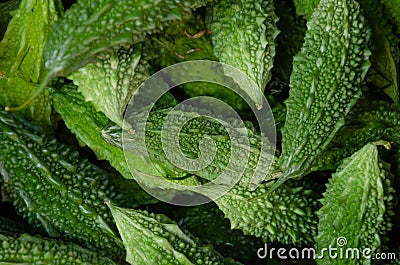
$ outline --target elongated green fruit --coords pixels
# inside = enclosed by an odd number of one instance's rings
[[[74,84],[64,86],[59,90],[52,89],[51,93],[55,110],[61,115],[66,125],[81,141],[89,146],[96,154],[98,159],[107,159],[113,167],[119,171],[124,178],[129,179],[134,179],[136,175],[132,175],[126,162],[124,153],[121,144],[116,147],[110,144],[102,138],[102,134],[106,139],[116,137],[121,140],[122,129],[118,126],[117,135],[114,135],[111,131],[109,136],[105,136],[102,130],[109,122],[106,116],[102,113],[96,111],[93,105],[89,102],[85,102],[82,94],[78,92]],[[159,172],[146,162],[135,156],[131,153],[126,153],[127,159],[135,161],[134,164],[139,170],[155,176]],[[138,202],[149,203],[155,202],[155,199],[144,192],[141,188],[137,187],[132,195],[136,196]],[[169,102],[160,102],[161,105],[170,106],[165,104],[175,104],[176,100],[170,95],[165,98]]]
[[[218,206],[224,213],[226,217],[230,220],[232,229],[241,229],[245,235],[250,235],[260,237],[266,242],[279,242],[284,244],[305,245],[313,242],[313,238],[316,234],[318,220],[315,213],[320,205],[318,201],[319,195],[312,190],[307,188],[304,181],[294,181],[292,180],[280,186],[270,193],[268,193],[271,183],[261,184],[254,192],[236,185],[223,196],[215,201]]]
[[[100,256],[96,253],[83,248],[73,243],[52,239],[47,239],[26,234],[19,236],[7,236],[0,233],[0,264],[63,264],[68,265],[73,264],[92,265],[116,265],[117,263],[108,258]]]
[[[153,164],[160,172],[162,176],[170,178],[182,178],[194,174],[209,181],[214,180],[223,172],[227,173],[233,179],[243,172],[241,185],[249,185],[254,174],[268,174],[267,178],[276,178],[278,166],[273,147],[265,136],[261,136],[255,129],[250,126],[244,129],[240,128],[238,120],[225,120],[226,124],[230,124],[230,132],[225,128],[223,124],[214,119],[207,118],[200,108],[189,107],[183,110],[176,110],[169,108],[151,111],[148,119],[141,113],[126,113],[131,117],[130,121],[135,131],[124,131],[125,150],[141,156],[147,151]],[[110,143],[122,147],[122,132],[121,128],[113,126],[104,129],[103,134]],[[205,166],[197,169],[192,169],[182,160],[181,153],[187,158],[196,159],[211,159],[208,164],[204,162]],[[213,147],[205,148],[204,138],[209,138],[215,145],[215,153],[211,151]],[[177,128],[178,124],[183,124],[179,132],[179,143],[176,143],[176,136],[172,130]],[[166,145],[175,150],[167,156],[165,150]],[[146,140],[146,147],[138,144],[143,136]],[[135,129],[140,124],[147,126],[145,131]],[[267,150],[261,150],[262,144],[266,144]],[[232,157],[240,157],[241,161],[236,160]],[[246,151],[249,155],[248,160],[245,156]],[[248,146],[245,140],[248,136]]]
[[[365,25],[365,20],[361,13],[359,4],[352,0],[322,0],[307,25],[308,29],[305,37],[305,41],[301,50],[294,58],[292,75],[290,81],[290,96],[285,102],[287,109],[286,121],[282,133],[282,153],[280,161],[284,175],[277,185],[290,178],[300,178],[309,172],[312,164],[326,148],[338,130],[344,125],[345,117],[361,95],[360,85],[370,65],[368,58],[370,53],[367,47],[369,32]]]
[[[124,1],[114,0],[79,0],[66,11],[62,19],[53,24],[52,30],[45,47],[44,60],[45,64],[44,79],[35,93],[23,104],[16,108],[7,108],[10,110],[18,110],[24,107],[44,89],[51,78],[58,76],[67,76],[76,70],[90,62],[95,61],[97,55],[121,44],[134,44],[143,40],[147,34],[153,33],[163,29],[173,21],[181,19],[190,14],[192,9],[205,5],[207,0],[195,0],[183,1],[167,0],[163,1],[143,0],[139,1],[135,0]]]
[[[267,83],[271,78],[271,71],[273,64],[273,60],[275,53],[275,39],[279,32],[276,25],[278,19],[274,11],[274,5],[273,0],[250,1],[244,0],[237,1],[229,0],[223,0],[215,3],[208,15],[207,20],[210,26],[214,54],[221,62],[237,68],[246,74],[249,78],[253,80],[257,86],[255,87],[248,85],[240,88],[245,90],[252,100],[261,107],[262,103],[263,92]],[[233,74],[232,77],[236,82],[237,75]]]
[[[145,211],[121,208],[108,203],[108,205],[113,215],[124,242],[127,253],[126,261],[133,265],[138,264],[169,264],[191,265],[194,264],[224,264],[224,258],[210,246],[202,245],[192,235],[181,230],[177,224],[164,215],[158,214],[150,214]]]
[[[86,100],[91,102],[97,110],[103,112],[108,118],[122,127],[123,119],[123,113],[134,92],[146,78],[150,77],[149,65],[141,59],[141,45],[133,45],[128,48],[120,48],[119,50],[106,53],[103,58],[98,58],[96,64],[89,64],[73,73],[69,78],[73,80],[74,84],[78,86],[80,91],[84,96]]]
[[[387,179],[387,173],[380,162],[379,159],[377,146],[373,143],[369,143],[360,150],[344,160],[330,180],[323,198],[321,201],[323,206],[317,213],[319,218],[318,231],[316,238],[316,243],[317,253],[323,248],[333,247],[331,248],[342,247],[348,249],[352,248],[363,249],[369,248],[371,256],[380,247],[382,239],[382,235],[388,231],[384,224],[387,201],[392,200],[392,196],[385,187],[385,182]],[[343,264],[343,260],[337,259],[331,259],[327,254],[321,259],[316,260],[318,264]],[[370,264],[371,260],[354,257],[347,257],[346,264]]]
[[[24,103],[37,88],[38,84],[43,80],[44,64],[43,56],[45,43],[50,33],[52,23],[58,19],[59,14],[56,4],[59,0],[22,0],[19,6],[8,26],[4,37],[0,43],[0,105],[16,105]],[[52,123],[51,116],[52,113],[50,97],[48,91],[43,91],[20,115],[29,120],[44,127],[51,127]],[[11,6],[12,1],[7,5]]]
[[[48,138],[36,128],[18,119],[14,115],[1,111],[0,116],[0,139],[2,146],[2,152],[0,156],[1,174],[4,181],[4,188],[20,214],[34,227],[43,229],[52,237],[59,237],[72,240],[93,249],[98,249],[101,253],[118,258],[124,253],[122,243],[114,229],[112,217],[103,203],[106,199],[118,202],[121,198],[109,181],[105,172],[86,160],[79,159],[78,153],[71,150],[66,146],[60,144],[53,138]]]

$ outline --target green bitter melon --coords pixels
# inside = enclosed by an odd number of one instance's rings
[[[336,172],[332,177],[327,185],[327,189],[321,202],[323,206],[317,213],[319,218],[318,231],[316,238],[316,243],[317,253],[321,253],[322,248],[327,248],[330,246],[334,248],[343,249],[357,248],[359,250],[363,250],[368,247],[371,251],[369,254],[373,255],[380,247],[382,239],[391,228],[391,224],[388,219],[387,212],[391,211],[390,207],[394,191],[390,184],[387,171],[379,160],[378,150],[376,144],[387,144],[387,142],[380,143],[369,143],[350,157],[343,160]],[[343,264],[343,259],[331,258],[326,254],[317,260],[317,264]],[[371,260],[363,257],[358,258],[349,256],[346,260],[346,264],[371,264]]]
[[[232,73],[227,69],[226,74],[231,77],[236,81],[241,83],[242,88],[260,109],[262,106],[262,97],[267,83],[271,78],[271,71],[275,54],[275,39],[279,32],[276,26],[278,18],[275,13],[273,0],[252,1],[242,0],[239,1],[227,0],[217,2],[211,6],[207,16],[207,22],[211,31],[211,35],[214,53],[221,63],[227,64],[240,70],[255,82],[256,86],[252,86],[237,80],[237,74]]]
[[[64,242],[59,240],[43,238],[36,236],[32,236],[28,234],[24,234],[19,236],[15,235],[11,236],[0,234],[0,264],[51,264],[68,265],[72,264],[93,265],[117,265],[117,263],[106,257],[100,256],[98,253],[90,251],[70,242]]]
[[[279,185],[288,178],[300,178],[308,173],[312,164],[326,148],[336,133],[345,124],[345,117],[362,94],[360,86],[370,65],[368,58],[370,53],[367,46],[369,33],[365,20],[361,12],[359,4],[353,0],[322,0],[307,25],[308,29],[305,36],[305,40],[300,52],[294,57],[293,70],[290,80],[290,96],[285,102],[287,110],[285,126],[282,130],[282,153],[280,161],[284,175],[275,186]]]

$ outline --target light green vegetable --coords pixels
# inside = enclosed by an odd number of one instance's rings
[[[317,213],[319,218],[318,233],[316,240],[317,254],[323,248],[334,247],[343,248],[347,249],[352,248],[362,249],[369,248],[372,255],[380,247],[382,234],[386,234],[387,230],[384,222],[387,203],[392,199],[392,196],[385,187],[385,182],[390,181],[387,177],[387,173],[379,160],[378,151],[376,144],[370,142],[349,158],[344,160],[330,180],[323,198],[321,201],[323,206]],[[318,264],[343,264],[343,260],[337,259],[331,259],[327,254],[321,259],[316,260]],[[363,258],[349,257],[346,260],[346,264],[371,264],[371,260]],[[346,243],[341,243],[340,238],[345,238]]]
[[[237,74],[231,73],[226,69],[226,74],[242,85],[241,89],[245,91],[260,109],[262,105],[263,92],[267,83],[271,78],[271,69],[273,65],[273,59],[275,55],[275,39],[279,32],[276,25],[278,19],[274,11],[274,5],[273,0],[252,1],[240,0],[242,1],[224,0],[215,3],[208,15],[207,20],[210,26],[214,54],[218,58],[221,63],[227,64],[240,70],[246,74],[249,78],[255,82],[255,87],[242,80],[237,80]]]
[[[58,11],[54,0],[22,0],[20,5],[9,24],[6,33],[0,43],[0,104],[5,106],[10,105],[18,105],[24,103],[37,88],[38,84],[43,80],[44,64],[43,56],[45,43],[50,31],[52,23],[58,19]],[[48,91],[44,91],[20,114],[25,118],[45,127],[49,127],[52,125],[51,112],[51,103]]]
[[[308,29],[305,37],[305,41],[301,50],[294,58],[292,75],[290,81],[290,96],[285,102],[287,111],[285,125],[282,131],[282,153],[280,160],[284,175],[275,186],[290,178],[300,178],[308,173],[312,164],[326,148],[336,133],[344,124],[346,116],[361,95],[361,83],[370,65],[368,58],[370,53],[367,47],[369,32],[365,25],[365,21],[358,4],[353,0],[322,0],[307,25]]]
[[[79,90],[84,96],[86,101],[90,101],[98,111],[102,112],[111,120],[121,126],[123,122],[123,113],[134,92],[144,80],[150,76],[148,64],[141,59],[141,54],[140,45],[133,45],[128,48],[120,48],[119,50],[106,53],[103,58],[98,58],[96,64],[89,64],[73,73],[69,78],[73,80],[75,85],[77,85]]]
[[[190,234],[183,231],[179,228],[177,224],[164,215],[158,214],[150,214],[145,211],[121,208],[108,203],[108,205],[113,215],[127,251],[126,261],[133,265],[140,264],[164,264],[168,265],[173,264],[206,264],[225,264],[223,257],[210,246],[204,245],[200,245],[197,239]]]
[[[0,264],[33,264],[38,265],[51,264],[68,265],[73,264],[92,265],[116,265],[117,263],[106,257],[101,256],[97,253],[90,251],[70,242],[64,242],[59,240],[42,238],[37,236],[33,236],[26,234],[19,236],[7,236],[0,233]]]

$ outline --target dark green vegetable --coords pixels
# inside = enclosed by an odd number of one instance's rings
[[[217,177],[229,166],[227,173],[231,175],[233,180],[239,173],[244,172],[240,185],[247,186],[258,168],[258,174],[268,172],[267,179],[276,177],[277,159],[273,156],[274,150],[266,137],[260,135],[251,125],[243,132],[238,121],[234,119],[227,121],[231,126],[232,140],[223,124],[214,119],[204,117],[196,117],[200,114],[207,115],[208,111],[194,108],[189,108],[182,110],[166,109],[151,111],[147,120],[145,132],[140,130],[135,130],[135,126],[146,123],[145,116],[141,113],[126,113],[130,118],[129,123],[133,125],[134,133],[126,130],[124,142],[129,144],[126,150],[142,157],[144,151],[142,146],[138,146],[139,140],[145,133],[146,141],[146,147],[154,166],[159,170],[159,174],[165,177],[179,179],[196,175],[207,180],[213,180]],[[200,157],[207,159],[207,154],[202,152],[209,151],[212,156],[211,149],[200,149],[200,143],[206,137],[212,139],[216,146],[215,156],[210,165],[198,170],[186,170],[187,166],[176,167],[177,162],[180,166],[184,163],[177,152],[172,153],[172,157],[167,157],[163,148],[162,135],[167,139],[164,143],[174,143],[174,132],[168,131],[189,119],[180,130],[179,139],[179,145],[173,148],[179,148],[185,157],[194,159]],[[121,146],[121,138],[122,130],[117,127],[109,127],[102,132],[110,143]],[[244,156],[249,151],[249,160],[245,163],[231,158],[231,156]],[[263,143],[269,147],[267,151],[260,152]],[[248,134],[250,146],[245,145],[246,133]],[[231,147],[235,150],[231,154]],[[273,166],[269,172],[271,162]],[[170,119],[166,119],[169,114]]]
[[[45,50],[45,42],[50,34],[51,24],[59,18],[59,12],[54,0],[33,1],[31,0],[22,0],[20,4],[8,26],[6,33],[0,43],[0,105],[18,105],[24,103],[37,88],[38,84],[42,81],[42,77],[44,69],[44,63],[43,54]],[[19,114],[25,118],[45,127],[51,127],[52,123],[51,110],[51,102],[48,91],[42,91],[35,100],[25,109]]]
[[[26,234],[19,236],[7,236],[0,233],[0,264],[34,264],[41,265],[48,264],[69,265],[73,264],[92,265],[116,265],[117,263],[106,257],[101,256],[97,253],[90,251],[72,243],[53,239],[47,239]]]
[[[114,229],[112,217],[103,201],[107,199],[117,202],[122,199],[108,179],[106,172],[85,160],[79,159],[78,154],[67,147],[58,143],[55,139],[46,136],[36,128],[8,113],[0,112],[0,141],[2,145],[2,153],[0,157],[1,174],[4,181],[4,187],[18,211],[32,226],[42,229],[52,237],[58,237],[73,240],[92,249],[97,249],[103,254],[119,258],[124,251],[122,243]]]
[[[400,143],[400,119],[399,121],[400,111],[399,106],[385,101],[371,101],[363,99],[352,111],[347,118],[346,125],[341,128],[324,153],[315,163],[312,168],[313,171],[328,170],[336,169],[342,159],[348,157],[368,143],[373,141],[384,140],[397,143]]]
[[[294,57],[293,70],[290,81],[290,96],[285,102],[287,110],[285,126],[282,131],[282,153],[280,160],[285,176],[276,184],[278,185],[289,178],[300,178],[308,173],[312,164],[326,148],[338,130],[344,125],[345,117],[361,95],[360,85],[370,65],[368,58],[370,53],[367,47],[369,32],[359,6],[354,0],[322,0],[307,25],[308,28],[303,46],[300,52]]]

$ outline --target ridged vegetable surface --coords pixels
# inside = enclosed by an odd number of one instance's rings
[[[59,0],[22,0],[13,17],[8,25],[6,33],[0,43],[0,104],[4,106],[11,105],[16,105],[24,103],[37,88],[38,84],[42,81],[44,69],[44,62],[43,55],[45,48],[45,43],[50,33],[52,23],[58,19],[59,15],[59,11],[56,4]],[[23,117],[43,126],[48,127],[52,126],[51,113],[51,101],[48,91],[42,91],[42,93],[25,109],[20,113]],[[11,2],[6,4],[11,6]]]
[[[54,239],[48,239],[26,234],[21,235],[7,236],[0,233],[0,264],[51,264],[68,265],[73,264],[92,265],[116,265],[117,263],[108,258],[100,256],[98,253],[87,250],[75,244]]]
[[[85,160],[79,159],[78,154],[67,147],[58,143],[56,139],[47,137],[35,128],[17,118],[12,114],[1,112],[0,117],[0,139],[2,146],[2,152],[0,156],[1,174],[4,181],[4,188],[20,214],[34,227],[42,229],[50,236],[73,240],[93,249],[98,249],[101,253],[119,258],[123,251],[122,243],[114,229],[114,223],[111,215],[103,201],[106,199],[118,202],[121,198],[107,178],[107,173]]]
[[[207,180],[215,180],[224,170],[233,179],[244,172],[240,185],[249,186],[253,176],[264,177],[271,164],[272,169],[267,178],[272,178],[276,177],[277,160],[274,156],[274,150],[267,138],[250,126],[243,131],[237,119],[225,120],[229,130],[225,129],[224,125],[216,120],[205,117],[211,112],[193,107],[186,107],[182,110],[176,110],[169,108],[151,111],[148,119],[140,112],[127,112],[129,123],[133,126],[131,131],[126,131],[124,135],[125,150],[141,156],[144,152],[144,146],[139,144],[143,134],[146,139],[146,149],[154,165],[160,172],[162,176],[170,178],[180,178],[194,174]],[[120,145],[122,132],[118,127],[109,127],[104,130],[104,134],[108,135],[107,139],[113,144]],[[185,158],[198,159],[205,167],[198,166],[198,169],[188,170],[194,167],[187,163],[188,159],[182,159],[182,153]],[[203,143],[204,138],[210,138],[216,147],[215,156],[212,151],[211,142]],[[174,151],[166,155],[165,146],[169,146]],[[175,131],[180,125],[184,125],[180,129],[178,138]],[[145,124],[146,130],[136,129]],[[267,145],[262,149],[262,144]],[[245,158],[248,152],[249,157]],[[248,146],[246,140],[248,136]],[[213,159],[208,161],[213,155]]]
[[[69,78],[73,80],[74,84],[78,86],[86,101],[91,101],[97,110],[102,112],[112,121],[122,126],[123,120],[123,113],[134,92],[144,80],[150,76],[148,64],[141,59],[141,45],[133,45],[127,48],[122,47],[116,51],[112,51],[104,55],[103,58],[98,58],[96,64],[89,64],[73,73]]]
[[[210,246],[199,244],[198,240],[190,234],[182,231],[176,223],[170,220],[167,216],[159,214],[153,214],[143,211],[121,208],[108,203],[124,242],[127,252],[126,260],[131,264],[162,264],[169,265],[171,264],[184,265],[200,264],[209,265],[225,264],[223,257]]]
[[[280,160],[284,175],[280,183],[289,178],[299,178],[308,173],[312,164],[325,149],[336,133],[344,124],[346,116],[361,95],[360,85],[369,67],[368,57],[370,53],[367,47],[369,32],[358,3],[353,0],[322,0],[307,25],[308,29],[305,36],[305,40],[301,51],[294,57],[293,70],[290,80],[290,96],[285,102],[287,109],[286,121],[282,133],[282,153]]]
[[[260,185],[256,190],[250,191],[237,185],[230,190],[223,196],[215,201],[218,206],[224,213],[226,218],[230,220],[232,229],[241,229],[245,235],[251,235],[262,238],[266,242],[279,242],[285,244],[305,245],[313,242],[313,238],[316,233],[318,220],[315,213],[320,206],[319,202],[316,199],[320,196],[311,189],[307,188],[303,181],[290,181],[283,184],[270,193],[267,193],[271,187],[270,183]]]
[[[385,222],[385,212],[391,210],[385,207],[393,197],[390,190],[386,189],[387,173],[379,159],[377,146],[373,143],[369,143],[349,158],[344,160],[330,180],[323,198],[321,201],[323,206],[317,213],[319,218],[318,233],[316,240],[317,253],[323,248],[333,247],[346,248],[356,248],[360,250],[368,248],[372,251],[368,254],[374,254],[380,246],[382,241],[382,235],[386,234],[387,228]],[[340,259],[329,258],[326,254],[322,259],[317,260],[317,264],[343,264]],[[348,257],[345,264],[371,264],[371,260],[363,258],[359,259]],[[339,241],[343,237],[346,241]]]
[[[242,0],[238,1],[228,0],[222,0],[215,3],[209,13],[207,19],[211,32],[214,53],[220,62],[234,67],[245,73],[249,78],[255,82],[256,86],[249,86],[246,81],[241,83],[242,87],[258,107],[262,107],[262,100],[263,92],[267,83],[271,78],[271,69],[273,65],[273,59],[275,55],[275,39],[279,32],[276,25],[278,19],[275,13],[273,0],[252,1]],[[226,72],[227,75],[232,77],[236,81],[243,81],[241,80],[236,80],[238,74]]]

